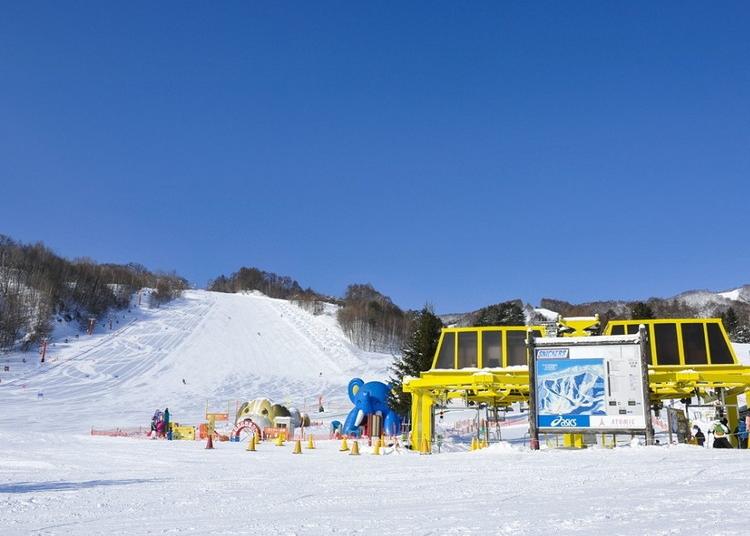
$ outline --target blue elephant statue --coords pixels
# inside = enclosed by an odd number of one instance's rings
[[[355,406],[348,415],[343,426],[343,433],[349,435],[358,435],[360,427],[368,416],[378,414],[383,417],[383,430],[386,435],[396,435],[400,433],[401,427],[400,417],[388,406],[387,399],[390,387],[379,381],[365,382],[359,378],[354,378],[349,382],[348,389],[349,398]]]

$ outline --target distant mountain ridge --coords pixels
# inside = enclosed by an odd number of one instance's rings
[[[664,318],[695,317],[703,318],[718,316],[732,308],[744,323],[750,322],[750,283],[733,289],[717,292],[709,290],[689,290],[668,298],[652,297],[646,300],[607,300],[578,303],[578,304],[554,298],[543,298],[537,306],[523,304],[528,323],[550,321],[558,314],[565,316],[591,316],[598,313],[603,321],[630,318],[631,310],[635,304],[641,302],[647,304],[654,312],[655,316]],[[452,313],[439,315],[446,325],[464,326],[477,311],[462,313]]]

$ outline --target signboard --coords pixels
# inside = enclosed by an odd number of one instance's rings
[[[172,438],[175,440],[195,440],[195,426],[180,426],[170,423],[171,428],[172,432]]]
[[[642,367],[639,345],[631,342],[620,344],[583,344],[565,345],[565,339],[547,339],[561,342],[539,344],[534,353],[536,372],[535,390],[538,428],[545,431],[581,431],[604,432],[616,430],[645,430],[646,424],[644,401]]]
[[[673,433],[675,435],[678,443],[687,443],[691,435],[687,418],[684,412],[680,409],[672,407],[667,407],[667,414],[669,430],[670,442],[671,442]]]

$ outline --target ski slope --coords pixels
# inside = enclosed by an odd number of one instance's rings
[[[392,356],[363,352],[350,343],[336,323],[334,305],[318,317],[287,301],[269,298],[259,294],[227,294],[193,290],[160,309],[132,306],[130,314],[124,312],[116,330],[109,331],[106,325],[97,326],[98,333],[73,339],[67,332],[68,344],[60,336],[50,348],[46,364],[40,365],[35,354],[27,353],[25,366],[15,355],[5,359],[14,362],[13,371],[0,385],[0,405],[10,411],[0,412],[0,429],[22,422],[34,429],[84,431],[92,427],[147,425],[155,408],[169,407],[176,420],[188,423],[200,423],[207,403],[215,411],[234,407],[232,401],[266,397],[304,409],[317,409],[318,396],[322,396],[328,410],[348,411],[347,384],[353,375],[369,379],[385,379]]]

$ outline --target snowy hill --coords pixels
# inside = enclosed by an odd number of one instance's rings
[[[135,308],[119,320],[121,328],[111,331],[99,325],[99,333],[54,341],[45,364],[41,366],[35,353],[4,356],[3,363],[12,362],[11,371],[3,373],[0,385],[0,405],[10,410],[0,415],[0,426],[21,421],[38,428],[84,431],[91,426],[146,425],[154,409],[168,406],[178,421],[199,423],[207,403],[216,411],[229,406],[234,412],[233,400],[246,400],[263,396],[304,409],[317,409],[318,397],[322,395],[328,410],[348,412],[347,383],[354,375],[369,380],[386,379],[392,356],[363,352],[350,343],[337,324],[334,305],[316,316],[284,300],[273,299],[257,294],[229,294],[188,290],[183,297],[159,309]]]
[[[705,290],[696,290],[684,292],[672,298],[681,302],[697,310],[703,315],[708,316],[713,314],[718,307],[727,307],[735,305],[737,301],[740,304],[750,304],[750,285],[746,285],[735,289],[721,292],[716,292]]]
[[[741,302],[750,303],[750,285],[745,285],[741,287],[733,290],[718,293],[719,295],[727,299]]]

